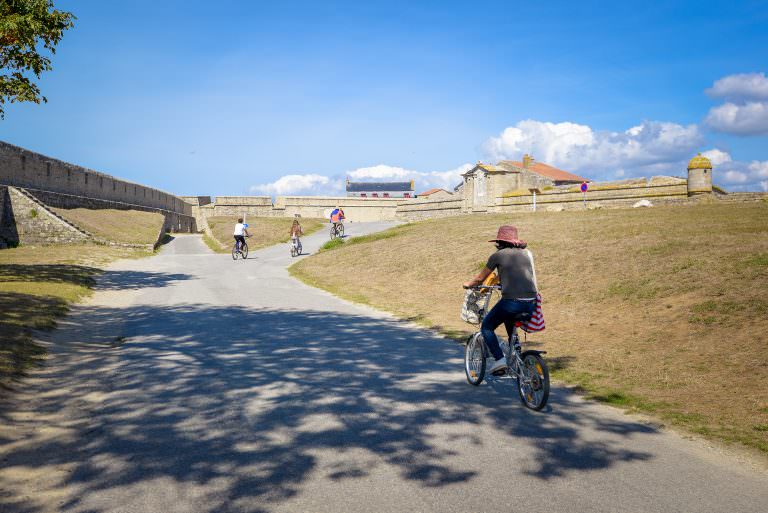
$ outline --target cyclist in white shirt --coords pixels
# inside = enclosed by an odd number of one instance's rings
[[[243,223],[243,218],[239,218],[237,223],[234,228],[233,236],[236,241],[237,250],[240,250],[245,243],[245,236],[250,237],[250,236],[247,230],[248,225]]]

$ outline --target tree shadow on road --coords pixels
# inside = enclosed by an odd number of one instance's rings
[[[4,464],[48,468],[72,465],[74,470],[59,486],[74,487],[76,497],[61,507],[67,511],[107,511],[117,506],[100,497],[105,490],[130,490],[138,497],[142,485],[172,481],[176,485],[204,485],[207,492],[194,500],[211,511],[266,511],[296,495],[310,478],[339,482],[374,476],[382,465],[395,469],[399,476],[422,487],[441,488],[479,478],[480,464],[467,465],[467,454],[489,452],[495,448],[480,434],[489,430],[509,439],[510,444],[525,442],[526,456],[519,461],[510,460],[505,472],[522,472],[543,481],[649,458],[649,454],[629,448],[631,439],[656,433],[651,427],[628,420],[617,421],[598,416],[581,402],[569,400],[564,391],[554,391],[552,413],[535,413],[524,409],[513,392],[495,386],[471,387],[463,382],[461,347],[391,320],[316,311],[280,311],[191,305],[178,307],[86,308],[71,319],[70,334],[81,341],[76,352],[61,355],[55,386],[72,389],[70,394],[39,398],[34,411],[52,412],[67,408],[81,412],[77,437],[37,439],[15,450]],[[114,348],[90,342],[87,333],[108,327],[119,315],[126,343]],[[31,513],[43,511],[33,503],[0,498],[4,510]],[[106,394],[101,402],[89,403],[83,398]],[[587,440],[581,432],[596,434]]]

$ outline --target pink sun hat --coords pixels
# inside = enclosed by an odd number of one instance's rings
[[[525,241],[520,240],[518,237],[518,231],[516,227],[512,225],[502,225],[498,230],[497,237],[494,239],[488,241],[491,242],[507,242],[514,245],[526,245]]]

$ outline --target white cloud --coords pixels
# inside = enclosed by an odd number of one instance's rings
[[[768,100],[768,78],[765,73],[754,73],[736,74],[727,76],[715,81],[712,87],[706,91],[709,96],[717,98],[722,98],[732,101]]]
[[[274,196],[293,195],[345,196],[345,176],[354,181],[370,182],[379,181],[405,181],[414,180],[417,193],[432,188],[441,188],[452,191],[455,186],[462,182],[461,174],[472,168],[472,164],[464,164],[454,169],[443,171],[421,172],[400,167],[381,164],[377,165],[355,169],[343,175],[327,176],[316,174],[295,174],[285,175],[271,183],[255,185],[250,188],[251,193]]]
[[[705,119],[705,123],[712,128],[717,131],[739,135],[756,135],[768,133],[768,102],[749,102],[742,104],[738,104],[729,102],[722,105],[712,108]]]
[[[730,154],[716,148],[712,148],[714,149],[702,152],[702,156],[703,156],[709,159],[715,167],[719,166],[725,163],[733,161]]]
[[[724,179],[723,179],[725,183],[738,184],[745,184],[748,180],[748,176],[744,173],[739,171],[735,171],[731,170],[724,173]]]
[[[744,191],[767,190],[768,180],[768,161],[755,161],[747,162],[733,161],[729,160],[719,167],[713,162],[713,181],[717,184],[725,185],[727,190],[736,191]]]
[[[668,122],[646,121],[623,132],[594,131],[590,126],[569,122],[556,123],[526,120],[505,129],[499,136],[488,139],[483,146],[484,155],[493,160],[520,159],[523,153],[530,153],[538,160],[573,172],[585,174],[594,179],[611,179],[618,168],[623,170],[628,177],[656,173],[681,174],[685,169],[684,163],[704,141],[696,125],[685,126]]]
[[[398,167],[381,164],[370,167],[359,168],[349,172],[348,175],[352,180],[367,181],[404,181],[414,179],[416,188],[418,193],[431,188],[441,188],[452,191],[455,186],[462,182],[461,174],[472,168],[472,164],[464,164],[454,169],[442,171],[421,172]]]
[[[763,73],[747,73],[730,75],[715,81],[712,88],[706,90],[707,94],[714,98],[722,98],[726,103],[711,108],[705,119],[705,124],[717,131],[727,133],[739,135],[758,135],[768,133],[768,77]]]
[[[752,161],[748,166],[748,170],[755,176],[761,178],[768,178],[768,161]]]
[[[329,177],[316,174],[292,174],[285,175],[273,182],[265,184],[255,185],[250,188],[252,193],[268,195],[309,195],[323,193],[329,194],[334,190],[339,189],[339,185],[333,183]]]

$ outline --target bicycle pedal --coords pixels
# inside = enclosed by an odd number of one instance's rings
[[[498,369],[492,373],[493,376],[500,377],[506,375],[507,371],[507,369]]]

